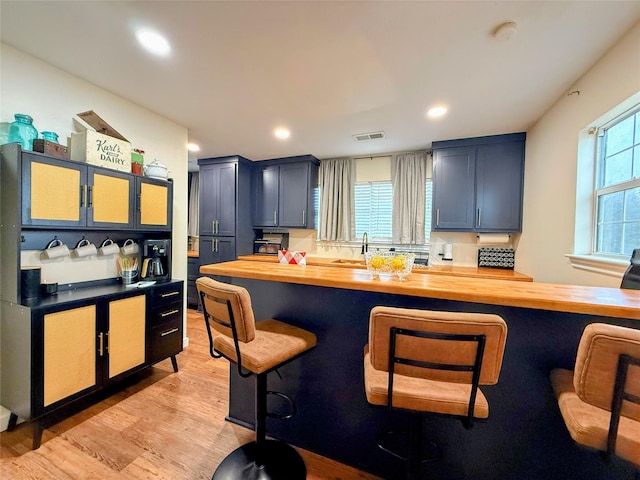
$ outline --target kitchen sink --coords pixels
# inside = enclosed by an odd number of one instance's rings
[[[362,266],[366,265],[364,260],[356,259],[338,259],[331,262],[335,264],[354,265],[358,265]]]

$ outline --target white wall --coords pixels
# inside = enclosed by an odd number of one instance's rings
[[[34,124],[39,131],[48,130],[58,132],[60,143],[65,144],[68,136],[72,131],[78,131],[72,119],[78,113],[92,109],[131,142],[132,147],[145,150],[145,163],[157,158],[167,166],[174,181],[173,212],[173,233],[172,244],[173,256],[172,271],[174,278],[187,279],[187,171],[188,155],[187,150],[188,132],[186,128],[120,97],[25,54],[5,44],[0,44],[1,71],[0,76],[0,121],[12,122],[14,113],[25,113],[34,117]]]
[[[618,287],[621,279],[605,275],[574,269],[564,254],[573,253],[575,220],[578,132],[623,101],[640,90],[640,23],[638,23],[588,71],[581,77],[567,93],[578,90],[580,94],[566,95],[559,99],[553,107],[543,115],[527,135],[525,166],[524,215],[523,230],[516,256],[516,269],[533,276],[535,281],[584,285]]]
[[[619,287],[621,278],[575,269],[564,255],[573,253],[575,220],[578,135],[581,130],[626,99],[640,90],[640,23],[638,23],[589,70],[574,85],[569,91],[579,90],[580,94],[563,96],[538,121],[527,133],[525,160],[525,176],[523,233],[514,235],[508,246],[516,248],[516,270],[533,277],[534,281],[582,285]],[[478,247],[475,234],[459,232],[431,232],[430,264],[453,264],[457,266],[476,266]],[[333,246],[315,242],[309,231],[297,231],[291,230],[289,243],[290,249],[305,250],[313,255],[358,258],[360,251],[359,247]],[[453,263],[442,262],[440,255],[444,243],[453,243]]]
[[[186,278],[187,216],[187,188],[188,174],[187,170],[188,154],[187,150],[188,132],[186,128],[120,97],[38,60],[2,43],[0,49],[2,65],[0,77],[0,121],[12,122],[14,113],[25,113],[34,117],[34,124],[39,131],[48,130],[58,132],[60,143],[65,144],[71,131],[81,131],[72,120],[77,113],[92,110],[97,113],[131,142],[132,147],[145,150],[145,162],[149,163],[156,158],[167,166],[174,181],[173,218],[173,232],[172,247],[174,255],[172,266],[173,274],[176,278]]]

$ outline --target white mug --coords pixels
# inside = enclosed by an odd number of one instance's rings
[[[42,252],[42,257],[45,259],[52,259],[67,256],[70,254],[68,247],[58,239],[54,238],[55,239],[47,244],[46,248]]]
[[[113,242],[114,241],[108,238],[103,241],[99,249],[99,254],[103,256],[107,256],[112,255],[119,253],[120,249],[117,243]]]
[[[88,240],[84,238],[79,241],[74,250],[74,255],[79,258],[91,256],[97,254],[97,250],[95,245]]]
[[[133,255],[138,253],[139,249],[138,244],[136,243],[131,239],[127,239],[123,245],[124,246],[120,248],[122,255]]]

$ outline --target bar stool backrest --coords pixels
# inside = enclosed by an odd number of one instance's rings
[[[574,373],[573,382],[576,393],[582,401],[611,412],[614,393],[614,386],[621,356],[631,359],[626,375],[626,383],[619,387],[628,394],[640,397],[640,336],[640,330],[602,323],[588,324],[584,331],[579,344]],[[622,402],[622,415],[640,422],[640,405],[633,402]]]
[[[199,291],[204,310],[208,315],[207,323],[213,328],[220,333],[234,339],[233,330],[230,324],[235,323],[235,329],[238,341],[244,343],[252,342],[255,337],[255,322],[250,295],[245,288],[220,282],[208,277],[201,277],[195,281]]]
[[[369,336],[369,345],[372,365],[376,370],[389,372],[391,328],[413,331],[424,331],[437,334],[470,335],[484,338],[484,351],[482,355],[479,385],[491,385],[497,383],[501,368],[507,333],[507,325],[499,315],[434,311],[377,306],[373,308],[370,315]],[[406,335],[397,337],[395,348],[396,355],[408,357],[421,362],[448,364],[474,365],[478,348],[478,341],[456,341],[454,349],[450,340],[434,338],[422,338]],[[403,364],[394,365],[395,374],[440,381],[471,384],[472,378],[468,372],[425,368]]]

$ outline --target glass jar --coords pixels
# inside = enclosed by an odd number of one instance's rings
[[[50,142],[58,143],[58,138],[59,138],[57,133],[49,131],[43,131],[42,130],[41,135],[44,140],[52,141]]]
[[[10,143],[9,140],[9,135],[10,123],[8,122],[0,122],[0,145]]]
[[[32,150],[33,146],[33,140],[37,139],[38,135],[38,131],[32,124],[33,120],[31,116],[23,114],[15,114],[15,121],[11,123],[9,131],[9,142],[19,142],[23,150]]]

